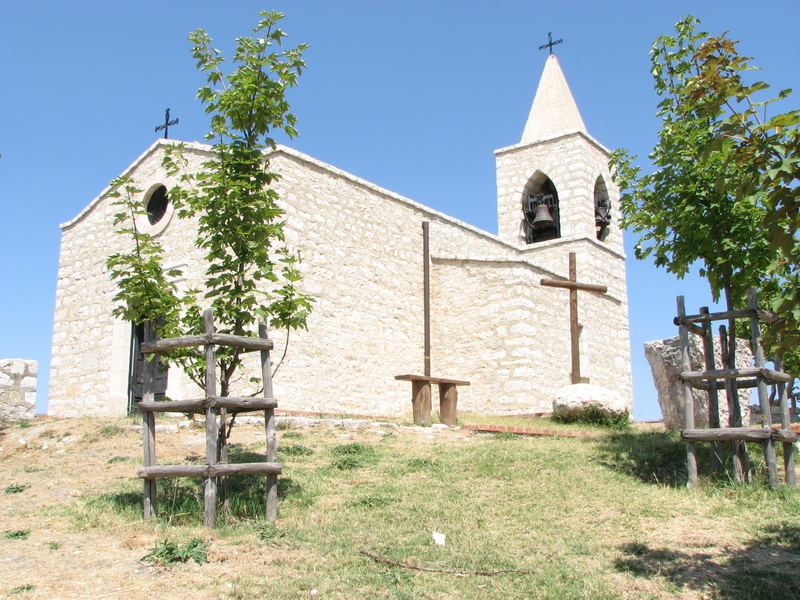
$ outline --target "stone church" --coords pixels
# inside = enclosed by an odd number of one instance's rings
[[[423,373],[425,341],[423,223],[428,223],[429,331],[432,375],[471,382],[459,390],[459,410],[493,414],[524,414],[550,411],[555,390],[574,381],[571,365],[572,340],[577,338],[581,381],[604,387],[632,407],[629,327],[625,261],[617,190],[610,179],[607,149],[589,135],[555,55],[548,56],[520,142],[496,150],[498,235],[486,232],[283,145],[268,153],[271,169],[281,175],[276,187],[286,214],[288,244],[302,254],[303,289],[317,299],[306,331],[292,332],[287,353],[274,382],[280,409],[400,417],[411,415],[411,384],[394,379],[398,374]],[[107,255],[124,249],[126,240],[114,233],[113,208],[106,189],[72,220],[63,224],[52,345],[49,414],[60,416],[124,414],[132,404],[129,382],[136,363],[135,327],[112,316],[114,288],[105,266]],[[150,213],[139,225],[159,239],[165,251],[165,266],[183,269],[178,287],[194,287],[203,279],[199,252],[194,246],[193,222],[175,216],[166,191],[178,182],[160,167],[166,141],[155,142],[126,171],[143,191],[141,201]],[[541,279],[568,279],[569,253],[574,253],[578,282],[608,286],[606,293],[577,292],[579,326],[571,336],[570,290],[540,285]],[[166,396],[174,399],[197,397],[198,391],[177,367],[166,375]],[[188,142],[186,154],[193,169],[209,156],[210,146]],[[284,349],[285,331],[271,331],[277,360]],[[254,387],[247,373],[233,390],[238,394]]]

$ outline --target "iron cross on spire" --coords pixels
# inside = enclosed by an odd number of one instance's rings
[[[164,130],[164,138],[168,140],[168,131],[169,127],[178,124],[179,120],[177,119],[170,121],[170,110],[171,109],[167,108],[165,114],[165,119],[164,124],[159,126],[155,127],[155,133],[159,132],[160,130]]]
[[[552,41],[552,32],[548,32],[548,42],[544,44],[539,46],[539,51],[545,48],[549,48],[549,54],[553,54],[552,47],[555,45],[560,44],[564,42],[563,38],[556,41]]]

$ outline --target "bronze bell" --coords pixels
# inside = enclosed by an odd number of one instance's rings
[[[534,228],[539,229],[550,227],[554,225],[554,220],[547,205],[543,203],[536,205],[534,217],[532,224]]]

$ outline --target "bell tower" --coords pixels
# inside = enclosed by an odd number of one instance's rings
[[[623,251],[622,238],[618,224],[619,211],[618,192],[611,179],[608,167],[609,151],[589,135],[556,56],[551,53],[547,58],[520,142],[495,151],[497,176],[498,232],[500,238],[524,251],[559,245],[569,241],[593,240],[621,255]]]

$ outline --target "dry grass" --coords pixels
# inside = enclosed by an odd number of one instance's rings
[[[238,478],[232,514],[212,533],[202,528],[198,481],[160,482],[159,520],[145,523],[140,520],[141,483],[135,476],[141,453],[140,434],[127,428],[132,420],[42,419],[28,427],[8,426],[0,432],[0,472],[6,493],[0,493],[4,531],[31,531],[27,539],[0,539],[0,592],[22,598],[309,598],[313,588],[320,598],[795,598],[800,596],[800,496],[796,490],[769,491],[759,484],[743,489],[711,481],[695,492],[682,489],[682,445],[672,437],[655,431],[612,433],[589,439],[495,437],[464,432],[389,428],[355,432],[338,428],[279,431],[283,466],[279,522],[272,527],[260,520],[261,482],[256,478]],[[184,543],[193,537],[209,541],[209,563],[181,563],[169,568],[151,566],[140,561],[160,539]],[[202,431],[158,435],[159,464],[194,461],[205,455]],[[408,570],[373,561],[357,552],[361,548],[419,566],[467,570],[526,569],[530,574],[461,577]],[[263,431],[256,427],[237,427],[232,438],[234,459],[245,460],[263,449]],[[434,546],[431,531],[446,533],[446,546]]]

